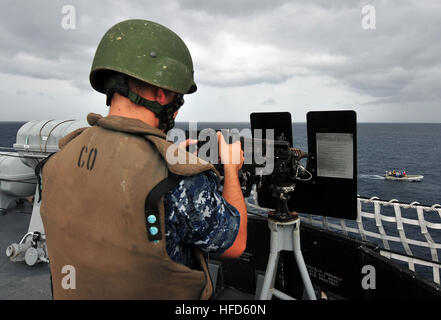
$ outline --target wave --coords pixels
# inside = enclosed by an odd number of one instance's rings
[[[383,180],[385,179],[384,176],[371,174],[360,174],[359,173],[358,178],[363,179],[379,180]]]

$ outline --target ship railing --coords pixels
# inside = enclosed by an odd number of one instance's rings
[[[348,236],[357,237],[364,241],[372,242],[380,246],[380,254],[387,258],[396,260],[406,264],[411,271],[421,273],[428,278],[427,268],[432,269],[432,278],[435,283],[440,284],[440,272],[441,266],[438,250],[441,250],[441,205],[435,204],[431,206],[423,205],[417,202],[403,203],[395,199],[387,201],[374,197],[368,198],[357,196],[357,220],[342,219],[312,215],[300,214],[301,220],[310,224],[327,230],[340,232]],[[252,208],[262,210],[267,210],[256,205],[248,201],[248,205]]]

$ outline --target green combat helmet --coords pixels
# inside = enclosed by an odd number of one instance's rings
[[[112,95],[116,92],[128,98],[133,102],[154,112],[160,121],[160,129],[169,130],[174,126],[173,114],[184,102],[182,95],[195,92],[197,88],[193,78],[193,65],[190,53],[182,39],[171,30],[157,23],[145,20],[127,20],[119,23],[110,28],[103,37],[97,48],[90,73],[90,83],[94,89],[107,95],[107,105],[110,105]],[[127,75],[152,85],[178,93],[178,97],[174,102],[163,106],[156,102],[147,100],[129,90]]]

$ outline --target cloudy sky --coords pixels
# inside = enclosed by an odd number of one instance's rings
[[[0,0],[0,121],[59,119],[84,119],[88,112],[107,113],[104,96],[96,92],[90,87],[88,76],[96,47],[102,36],[112,25],[125,19],[140,18],[158,22],[174,30],[186,43],[192,54],[198,91],[194,94],[186,96],[186,102],[179,115],[180,121],[248,121],[250,111],[290,111],[294,122],[305,122],[307,111],[328,110],[356,110],[359,122],[441,122],[441,0],[399,0],[342,1],[332,0],[303,1],[297,0],[168,0],[161,1],[139,0],[132,1],[34,0]]]

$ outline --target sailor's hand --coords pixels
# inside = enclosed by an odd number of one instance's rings
[[[305,157],[306,153],[305,153],[300,149],[295,148],[291,148],[291,150],[295,153],[297,158],[299,159],[303,159],[301,158]]]
[[[221,132],[217,132],[218,139],[219,153],[219,157],[222,164],[224,164],[224,169],[230,169],[228,168],[234,169],[237,173],[241,169],[244,161],[244,154],[241,148],[241,144],[239,140],[229,145],[225,140]]]
[[[196,139],[188,139],[184,141],[183,141],[178,144],[178,147],[183,149],[187,151],[187,147],[191,146],[189,145],[194,145],[198,143],[198,140]],[[197,150],[192,153],[195,155],[197,154]]]

